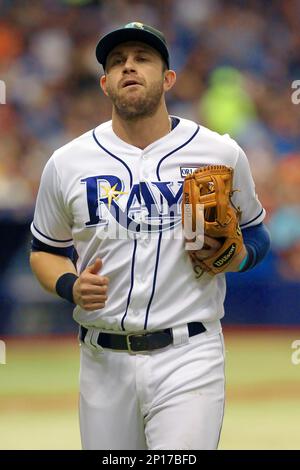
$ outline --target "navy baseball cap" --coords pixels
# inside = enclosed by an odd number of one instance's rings
[[[139,22],[131,22],[119,29],[113,31],[101,38],[96,47],[96,56],[99,63],[105,68],[107,57],[113,48],[122,43],[130,41],[138,41],[147,44],[159,52],[169,69],[169,54],[165,37],[164,37],[163,33],[152,27]]]

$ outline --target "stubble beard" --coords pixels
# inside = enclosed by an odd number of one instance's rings
[[[158,108],[163,94],[163,83],[160,81],[155,83],[148,89],[146,93],[131,93],[119,94],[114,90],[109,87],[107,89],[108,94],[113,104],[115,111],[123,120],[134,121],[140,118],[153,116]]]

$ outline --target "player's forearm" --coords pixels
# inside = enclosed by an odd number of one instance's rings
[[[30,258],[30,262],[31,268],[36,277],[42,286],[48,291],[52,293],[56,293],[56,283],[59,277],[66,273],[72,273],[76,274],[76,270],[73,263],[69,258],[52,254],[45,252],[40,251],[36,251],[31,253]]]
[[[269,231],[263,223],[258,224],[260,225],[252,226],[242,230],[244,243],[247,249],[248,255],[247,261],[241,271],[247,271],[251,269],[261,262],[265,257],[269,251],[271,242],[270,237]]]

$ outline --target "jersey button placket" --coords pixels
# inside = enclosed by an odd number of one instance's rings
[[[148,181],[151,176],[151,171],[152,163],[150,158],[149,160],[149,155],[146,154],[148,153],[142,153],[142,156],[140,168],[140,180],[143,181]]]

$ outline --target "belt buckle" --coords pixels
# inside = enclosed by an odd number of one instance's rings
[[[133,337],[143,337],[146,335],[142,334],[128,334],[130,335],[126,335],[126,340],[128,351],[131,354],[135,354],[147,352],[147,350],[137,350],[139,351],[132,350],[131,345],[130,338]]]

